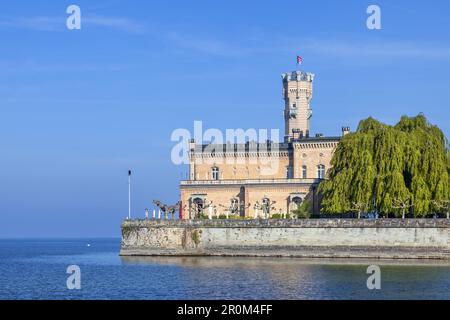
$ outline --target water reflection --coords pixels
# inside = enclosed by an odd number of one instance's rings
[[[450,270],[450,262],[435,260],[378,260],[356,259],[310,259],[288,258],[232,257],[124,257],[120,258],[124,266],[158,267],[167,270],[172,270],[176,276],[177,287],[182,288],[182,296],[190,299],[194,297],[206,299],[224,298],[235,299],[394,299],[411,299],[415,298],[434,299],[439,298],[444,299],[448,298],[448,287],[450,283],[450,279],[447,275]],[[368,290],[366,286],[367,276],[367,267],[373,264],[380,265],[382,272],[382,290]]]
[[[68,242],[64,240],[38,241],[0,241],[0,298],[45,299],[66,298],[77,299],[294,299],[450,299],[450,261],[414,260],[383,260],[272,258],[242,257],[119,257],[120,242],[115,239],[107,240],[83,239]],[[66,283],[67,278],[66,269],[69,264],[79,265],[82,270],[82,290],[76,292],[67,290]],[[367,265],[376,264],[380,266],[382,274],[382,290],[368,290],[366,285],[367,277]],[[92,244],[87,248],[86,243]]]
[[[237,267],[248,269],[266,267],[270,267],[275,269],[281,265],[284,269],[292,267],[314,265],[314,266],[323,265],[346,266],[367,266],[371,265],[388,266],[450,266],[450,260],[427,260],[401,259],[395,260],[373,259],[348,259],[302,258],[274,257],[242,257],[190,256],[120,256],[121,260],[123,264],[145,264],[176,265],[186,267],[218,268]]]

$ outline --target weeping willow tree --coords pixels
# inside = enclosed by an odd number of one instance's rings
[[[450,154],[447,139],[439,128],[428,123],[423,114],[411,118],[404,116],[396,126],[390,126],[379,122],[372,118],[361,121],[356,132],[345,136],[337,148],[331,162],[332,167],[328,173],[328,179],[323,181],[319,187],[323,197],[322,204],[322,212],[326,213],[371,212],[378,212],[384,215],[392,214],[403,217],[407,214],[412,213],[417,217],[422,217],[433,212],[445,212],[449,210],[450,188]]]

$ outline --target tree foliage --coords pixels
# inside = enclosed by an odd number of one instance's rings
[[[363,209],[367,211],[376,211],[382,214],[394,214],[401,217],[406,208],[417,217],[421,217],[433,212],[439,212],[444,210],[438,204],[448,202],[450,195],[450,154],[447,140],[441,130],[428,122],[424,115],[420,114],[415,117],[403,116],[398,124],[391,126],[382,123],[372,118],[361,121],[356,132],[346,135],[338,145],[331,162],[332,166],[328,173],[328,179],[323,181],[319,188],[323,196],[322,211],[326,213],[345,213]]]
[[[312,204],[311,200],[306,200],[297,206],[297,209],[293,210],[292,213],[295,216],[299,219],[304,219],[309,218],[312,212]]]

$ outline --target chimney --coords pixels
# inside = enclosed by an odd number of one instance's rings
[[[342,127],[342,136],[345,136],[350,133],[350,127]]]
[[[189,142],[189,148],[191,152],[194,152],[195,150],[196,142],[195,144],[195,139],[190,139]]]
[[[310,134],[310,131],[308,130],[306,130],[306,134],[305,137],[308,138],[309,138]]]
[[[292,129],[293,135],[293,140],[297,140],[301,138],[302,133],[303,132],[298,129]]]

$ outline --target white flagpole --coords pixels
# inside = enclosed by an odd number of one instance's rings
[[[128,173],[128,219],[131,219],[131,170],[129,170]]]

